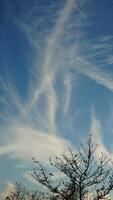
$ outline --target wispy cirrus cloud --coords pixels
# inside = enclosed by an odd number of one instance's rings
[[[10,158],[23,160],[24,161],[28,160],[30,162],[33,156],[41,161],[47,162],[49,157],[49,156],[53,157],[56,155],[60,155],[63,151],[67,151],[69,145],[70,147],[71,145],[68,140],[64,139],[59,136],[55,136],[54,133],[49,134],[43,133],[39,131],[34,129],[34,130],[30,127],[22,126],[18,124],[19,125],[12,124],[12,128],[11,126],[9,131],[9,126],[1,131],[2,132],[6,131],[5,132],[5,137],[0,137],[2,138],[2,142],[0,146],[0,155],[9,155]]]
[[[96,116],[96,114],[93,108],[92,110],[91,123],[90,132],[92,135],[93,140],[95,143],[96,145],[97,143],[97,148],[95,154],[96,157],[97,155],[97,158],[102,156],[102,154],[105,154],[105,157],[106,155],[109,160],[110,158],[113,163],[113,152],[110,152],[107,148],[104,142],[103,133],[103,131],[102,126],[100,122]]]
[[[35,50],[35,57],[38,56],[38,49],[41,50],[42,54],[40,57],[41,65],[36,64],[38,63],[37,59],[33,59],[33,66],[31,66],[30,72],[32,73],[32,77],[30,83],[28,83],[28,93],[29,95],[27,99],[23,102],[18,90],[13,85],[9,80],[5,81],[1,81],[5,99],[9,99],[7,107],[5,112],[1,114],[1,117],[7,121],[12,126],[17,123],[22,124],[23,120],[26,125],[30,124],[31,128],[36,127],[41,130],[47,131],[47,134],[51,133],[55,134],[59,131],[56,125],[56,116],[58,107],[62,110],[61,100],[58,95],[58,87],[56,90],[55,85],[58,80],[57,74],[61,73],[61,79],[63,80],[66,74],[66,79],[70,79],[70,83],[68,85],[68,89],[64,86],[67,84],[62,81],[62,88],[66,88],[66,91],[63,90],[66,101],[65,100],[64,110],[67,110],[68,106],[70,102],[71,84],[71,77],[68,76],[69,67],[65,66],[64,60],[68,54],[67,48],[63,48],[61,43],[67,39],[71,37],[67,35],[65,38],[67,26],[69,26],[70,18],[74,10],[80,11],[78,6],[78,2],[74,0],[70,0],[65,3],[63,9],[58,11],[57,16],[57,20],[53,21],[55,22],[51,32],[50,31],[48,36],[48,33],[45,38],[45,45],[41,47],[40,41],[38,44],[39,38],[35,37],[37,33],[37,30],[41,24],[42,26],[45,20],[43,16],[37,23],[37,19],[38,15],[33,16],[38,9],[38,4],[37,6],[33,4],[32,9],[29,10],[27,6],[29,3],[22,6],[21,15],[17,21],[15,20],[14,21],[20,29],[24,32],[30,43]],[[31,25],[31,20],[30,15],[34,19]],[[9,150],[10,149],[15,148],[15,143],[14,146],[10,146]],[[63,57],[61,59],[60,52]],[[19,131],[14,128],[17,133]],[[41,76],[38,75],[39,71]],[[40,66],[41,66],[41,70],[39,70]],[[66,72],[64,71],[67,67]],[[64,50],[63,54],[61,52]],[[1,148],[1,153],[3,150]],[[27,9],[27,12],[24,11]]]
[[[76,63],[77,61],[76,65],[77,64],[75,68],[75,70],[77,70],[81,73],[88,77],[89,78],[93,80],[99,84],[104,86],[106,88],[112,92],[113,90],[113,76],[109,73],[108,73],[104,70],[98,68],[87,60],[83,59],[85,58],[78,57]]]
[[[32,92],[32,96],[25,112],[24,113],[23,111],[24,115],[30,112],[30,110],[34,110],[39,100],[43,94],[45,94],[46,100],[46,105],[47,103],[46,110],[47,118],[48,118],[49,128],[50,126],[55,133],[56,128],[55,124],[55,120],[57,107],[57,94],[54,87],[54,82],[56,74],[59,69],[59,67],[60,63],[57,63],[55,56],[59,48],[60,48],[59,43],[64,34],[65,28],[67,21],[69,18],[74,6],[75,2],[74,0],[70,0],[72,1],[67,1],[63,9],[60,13],[57,21],[56,22],[54,27],[51,33],[46,40],[46,43],[43,58],[44,56],[44,58],[41,64],[42,72],[41,83],[40,81],[39,86],[34,89],[33,88],[34,92]],[[28,29],[24,31],[27,33],[28,36]],[[29,37],[33,39],[32,36],[29,36]],[[50,112],[52,114],[47,114]]]
[[[99,85],[103,86],[111,92],[113,92],[113,77],[108,71],[102,68],[103,57],[105,57],[105,67],[112,62],[110,41],[113,39],[109,36],[100,37],[99,41],[96,37],[94,41],[87,39],[87,31],[83,29],[87,27],[87,14],[80,8],[85,4],[82,4],[78,1],[72,0],[68,0],[59,6],[54,3],[48,5],[47,4],[45,14],[43,5],[33,4],[30,8],[30,1],[23,3],[20,14],[14,21],[16,25],[22,32],[29,42],[33,51],[28,60],[31,64],[29,68],[28,95],[23,101],[19,92],[12,82],[8,80],[6,82],[2,80],[3,97],[8,103],[3,113],[2,111],[1,117],[5,119],[6,125],[1,131],[5,133],[3,137],[4,145],[0,145],[0,155],[8,155],[14,158],[29,160],[34,154],[45,161],[48,156],[52,156],[56,154],[59,154],[71,143],[61,137],[61,131],[58,124],[58,118],[64,129],[68,126],[71,130],[75,128],[73,124],[74,120],[74,116],[71,112],[72,108],[76,113],[77,109],[75,105],[78,97],[77,91],[80,93],[79,82],[85,81],[81,78],[81,74],[88,79],[91,79]],[[92,128],[100,129],[99,123],[95,117],[93,117]],[[98,65],[95,64],[94,57],[97,62],[98,60]],[[40,8],[41,15],[38,14]],[[91,109],[90,108],[86,108],[87,111]],[[102,142],[99,138],[99,142],[102,143]],[[71,103],[73,99],[74,104]]]

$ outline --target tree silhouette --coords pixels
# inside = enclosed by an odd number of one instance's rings
[[[6,198],[6,200],[41,200],[42,198],[43,197],[38,194],[40,193],[35,192],[31,192],[26,190],[26,188],[21,185],[23,184],[17,183],[16,183],[14,188],[12,192],[11,190],[10,193]]]
[[[68,200],[81,200],[90,199],[97,200],[108,199],[109,192],[110,193],[113,189],[113,174],[112,163],[110,159],[103,153],[101,153],[101,156],[96,155],[96,151],[98,147],[92,140],[92,139],[91,135],[85,144],[82,143],[78,149],[75,154],[70,148],[68,154],[63,154],[61,158],[57,157],[56,157],[54,161],[49,160],[51,168],[51,170],[46,168],[38,161],[33,158],[33,159],[35,166],[33,171],[32,176],[36,181],[47,188],[50,199],[59,200],[57,199]],[[55,179],[57,171],[61,173],[60,174],[59,179]]]

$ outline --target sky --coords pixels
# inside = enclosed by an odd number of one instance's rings
[[[100,155],[101,150],[113,159],[113,64],[113,4],[112,0],[80,0],[13,0],[0,0],[0,185],[2,195],[5,187],[7,192],[17,180],[27,185],[34,184],[32,179],[28,176],[28,172],[32,169],[32,157],[35,157],[46,165],[48,165],[48,156],[53,157],[67,151],[68,147],[75,148],[91,134],[96,142],[100,145],[96,155]]]

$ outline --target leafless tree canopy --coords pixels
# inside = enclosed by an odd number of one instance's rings
[[[69,154],[63,154],[61,158],[57,157],[55,159],[52,163],[51,158],[50,160],[50,164],[54,169],[52,173],[48,172],[48,170],[46,170],[42,164],[34,159],[35,167],[32,175],[36,181],[37,180],[41,185],[46,187],[51,194],[51,198],[56,199],[74,200],[78,200],[93,199],[93,200],[108,199],[108,195],[113,189],[113,174],[112,163],[110,160],[105,154],[101,153],[101,157],[95,156],[95,153],[98,147],[95,143],[92,142],[92,140],[91,135],[85,145],[82,143],[76,153],[74,153],[70,148],[69,150]],[[61,179],[59,176],[59,180],[54,178],[56,176],[55,174],[55,170],[60,171],[58,172],[62,173]]]
[[[11,193],[6,197],[6,200],[41,200],[42,198],[43,197],[38,194],[40,193],[35,192],[31,192],[26,190],[26,188],[21,185],[23,184],[17,183],[16,183],[14,188],[13,191],[9,192]]]
[[[60,157],[56,157],[54,161],[49,158],[49,164],[50,164],[49,168],[45,167],[38,161],[33,158],[34,165],[34,169],[31,175],[42,187],[43,192],[45,187],[47,189],[45,193],[40,194],[36,192],[36,193],[27,192],[25,188],[18,184],[16,186],[14,191],[10,193],[10,195],[6,197],[6,200],[40,200],[44,199],[49,200],[109,200],[109,194],[113,189],[113,172],[112,163],[110,159],[102,152],[100,157],[95,153],[98,147],[92,140],[91,135],[85,144],[82,143],[76,152],[76,153],[70,149],[68,153],[64,154]]]

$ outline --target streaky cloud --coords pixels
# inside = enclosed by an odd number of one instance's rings
[[[113,59],[111,53],[111,47],[110,42],[113,38],[107,35],[99,39],[95,38],[94,41],[87,39],[87,31],[83,29],[87,27],[87,14],[79,7],[80,2],[76,0],[68,0],[62,9],[58,9],[55,13],[49,10],[54,9],[54,2],[47,7],[48,12],[47,17],[38,15],[39,8],[37,4],[33,4],[31,8],[25,2],[22,7],[21,13],[19,19],[15,20],[16,25],[24,34],[30,43],[33,55],[29,56],[30,65],[28,69],[29,73],[28,90],[28,96],[23,103],[19,92],[8,79],[5,83],[5,81],[1,81],[4,94],[1,101],[6,101],[6,107],[4,112],[1,117],[5,119],[6,123],[4,129],[2,126],[2,136],[5,131],[5,133],[3,137],[4,145],[1,144],[0,149],[0,155],[7,155],[12,158],[16,159],[29,160],[34,154],[44,161],[46,160],[48,156],[53,156],[57,153],[60,154],[67,146],[72,145],[68,140],[62,138],[60,134],[62,134],[57,121],[60,119],[60,123],[64,129],[63,130],[67,129],[67,127],[75,133],[74,119],[73,119],[78,108],[76,108],[76,102],[73,98],[77,99],[80,88],[78,83],[83,81],[82,79],[84,76],[107,89],[111,92],[113,92],[113,77],[108,71],[102,68],[102,65],[105,60],[105,68],[112,63]],[[98,138],[99,142],[102,144],[101,149],[108,154],[110,153],[104,147],[101,137],[101,125],[98,119],[93,114],[91,126],[91,131],[97,130],[97,135],[93,135]],[[70,111],[75,109],[74,116]],[[40,7],[41,11],[44,10],[44,6]],[[50,22],[48,28],[46,24],[48,21]],[[94,57],[97,63],[98,60],[97,66],[94,61]],[[73,99],[74,105],[71,104]],[[83,4],[86,1],[82,1]]]
[[[79,72],[84,74],[86,76],[95,81],[99,84],[102,85],[108,89],[112,92],[113,92],[113,79],[112,75],[103,70],[102,70],[98,68],[94,65],[88,61],[83,58],[79,57],[78,56],[76,66],[80,66],[79,67],[75,67],[75,69],[79,71]]]
[[[62,152],[67,151],[69,145],[70,146],[71,146],[70,142],[67,140],[59,136],[55,136],[53,133],[49,134],[40,132],[37,130],[30,128],[32,127],[27,127],[21,124],[13,125],[12,123],[12,127],[8,127],[2,130],[3,133],[5,130],[5,134],[3,138],[2,136],[2,143],[0,146],[0,155],[7,155],[11,158],[13,159],[17,159],[31,162],[31,160],[33,156],[39,159],[40,161],[47,162],[49,157],[53,157],[56,155],[60,155]]]
[[[96,145],[97,143],[97,147],[95,156],[98,158],[102,156],[102,154],[104,154],[108,157],[107,158],[112,160],[113,162],[113,152],[110,152],[106,147],[103,141],[102,126],[99,120],[97,119],[95,111],[93,107],[92,106],[91,112],[92,110],[91,114],[92,112],[91,117],[91,121],[90,134],[92,134],[93,141],[94,141]]]

